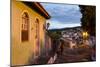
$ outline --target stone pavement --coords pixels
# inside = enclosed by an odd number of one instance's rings
[[[59,52],[58,53],[57,58],[54,63],[54,64],[59,63],[67,63],[78,62],[82,62],[91,61],[91,49],[87,48],[79,48],[75,49],[65,48],[62,54]]]
[[[49,52],[48,55],[44,55],[39,57],[32,62],[32,65],[39,65],[42,64],[40,65],[45,64],[52,64],[65,63],[79,62],[83,62],[94,61],[92,60],[91,59],[92,51],[91,53],[92,49],[90,48],[76,48],[72,49],[68,47],[64,47],[63,49],[64,49],[62,53],[61,52],[59,48],[56,52],[52,51]]]
[[[51,58],[51,56],[54,60],[53,56],[54,58],[55,52],[51,51],[47,53],[49,54],[45,55],[45,54],[38,57],[39,58],[33,59],[32,60],[30,63],[30,65],[39,65],[46,64],[50,64],[50,62],[49,62]]]

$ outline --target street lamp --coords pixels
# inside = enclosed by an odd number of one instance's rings
[[[88,32],[83,32],[83,39],[86,40],[87,39],[89,35]]]
[[[83,32],[83,44],[86,45],[88,44],[88,37],[89,35],[87,31]]]
[[[50,23],[47,23],[47,31],[50,25]]]

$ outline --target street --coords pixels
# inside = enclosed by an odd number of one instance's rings
[[[84,48],[78,49],[79,48],[75,49],[65,48],[62,54],[61,55],[59,51],[58,54],[57,58],[54,63],[65,63],[76,62],[89,61],[90,61],[91,50],[87,49],[88,48],[82,49]]]

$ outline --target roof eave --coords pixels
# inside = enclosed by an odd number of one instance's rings
[[[50,19],[51,17],[48,13],[39,2],[28,2],[22,1],[22,3],[23,3],[29,7],[33,10],[34,10],[47,19]]]

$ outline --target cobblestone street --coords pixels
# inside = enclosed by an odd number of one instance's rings
[[[76,62],[80,62],[84,61],[82,62],[86,61],[90,61],[91,59],[91,55],[90,57],[91,53],[91,50],[87,49],[81,49],[83,48],[79,49],[72,49],[74,50],[67,48],[63,51],[63,53],[62,54],[58,54],[57,58],[54,63],[65,63]]]

